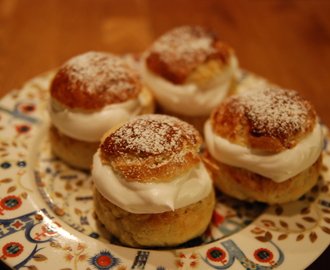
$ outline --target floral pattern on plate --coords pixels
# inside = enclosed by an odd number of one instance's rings
[[[217,204],[210,226],[203,236],[174,249],[163,250],[153,249],[138,249],[123,247],[112,238],[94,216],[91,188],[92,181],[88,172],[72,169],[52,154],[47,133],[49,122],[47,111],[48,87],[55,72],[49,72],[33,79],[25,84],[21,89],[12,91],[0,101],[0,259],[14,269],[84,269],[114,269],[118,270],[139,269],[161,270],[182,269],[304,269],[318,257],[330,243],[330,177],[328,169],[330,162],[328,143],[325,144],[322,174],[316,186],[297,202],[271,207],[258,203],[252,204],[241,202],[218,193]],[[242,70],[239,80],[241,92],[255,85],[263,86],[269,84],[266,80]],[[127,55],[127,59],[138,66],[139,56]],[[306,249],[314,252],[305,253]],[[324,128],[328,138],[327,128]]]

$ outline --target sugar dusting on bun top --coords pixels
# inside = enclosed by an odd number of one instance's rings
[[[267,88],[263,89],[251,90],[244,93],[232,96],[228,98],[214,110],[211,117],[213,130],[218,135],[234,143],[260,150],[273,151],[280,151],[295,147],[299,140],[312,131],[316,123],[316,114],[312,104],[296,91],[278,88]]]
[[[53,81],[51,87],[51,96],[64,105],[72,109],[78,109],[89,110],[100,109],[107,105],[123,102],[137,97],[141,90],[141,84],[137,76],[124,60],[117,56],[109,53],[95,52],[87,52],[87,53],[79,55],[69,60],[60,68]]]
[[[217,35],[213,30],[198,26],[183,26],[174,29],[166,33],[153,43],[149,51],[146,59],[146,63],[149,69],[175,84],[183,84],[193,69],[202,63],[212,59],[216,59],[224,65],[228,64],[232,48],[226,44],[219,41]]]
[[[154,114],[156,115],[145,115],[137,117],[129,121],[107,136],[101,144],[100,149],[103,162],[110,164],[114,170],[120,173],[129,181],[139,181],[146,182],[150,181],[159,182],[169,181],[175,177],[186,172],[191,168],[201,162],[198,153],[202,141],[201,137],[194,127],[174,117]]]

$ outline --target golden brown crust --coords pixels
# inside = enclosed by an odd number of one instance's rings
[[[220,41],[213,30],[199,26],[182,26],[174,29],[166,33],[157,40],[154,43],[147,53],[146,62],[147,67],[156,74],[175,84],[184,84],[189,76],[194,77],[193,72],[198,74],[201,72],[196,72],[196,68],[202,64],[206,64],[211,63],[212,67],[209,69],[219,73],[226,65],[227,67],[230,58],[234,53],[233,49],[228,45]],[[212,77],[215,75],[212,73],[207,77]]]
[[[150,181],[157,182],[164,182],[172,180],[175,177],[186,172],[191,168],[201,162],[198,152],[202,141],[200,134],[196,131],[194,127],[176,118],[165,115],[156,114],[152,115],[143,115],[132,119],[106,136],[100,146],[101,159],[103,163],[111,165],[113,169],[123,175],[129,181],[137,181],[146,182]]]
[[[264,89],[252,90],[239,94],[231,96],[224,100],[218,107],[214,109],[210,118],[212,127],[216,135],[220,136],[233,143],[254,149],[269,151],[280,151],[292,148],[304,137],[312,131],[316,123],[316,113],[311,103],[295,91],[278,88],[266,88]]]
[[[297,200],[312,188],[316,183],[320,174],[322,163],[322,153],[315,163],[305,170],[293,177],[280,183],[277,183],[272,180],[244,169],[235,167],[218,162],[206,151],[203,154],[203,159],[206,166],[211,173],[215,186],[221,191],[228,195],[238,199],[253,202],[255,201],[267,203],[272,205],[285,203]]]
[[[92,163],[92,158],[97,149],[99,145],[99,142],[86,142],[78,140],[72,138],[67,136],[59,131],[55,126],[51,126],[49,130],[49,138],[53,153],[63,161],[69,165],[76,168],[80,169],[89,170]]]
[[[142,86],[135,71],[121,58],[113,54],[97,52],[89,52],[78,56],[71,59],[60,68],[52,82],[50,90],[52,98],[60,102],[65,106],[72,109],[76,109],[91,110],[100,109],[107,105],[123,102],[135,98],[139,95]]]
[[[122,244],[134,247],[173,247],[199,236],[205,231],[211,219],[215,203],[215,198],[213,188],[209,195],[200,201],[191,205],[172,211],[156,214],[136,214],[130,213],[116,206],[104,198],[94,186],[93,190],[95,207],[94,208],[99,220],[104,224],[108,231],[119,239]]]

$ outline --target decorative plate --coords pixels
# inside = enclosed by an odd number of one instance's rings
[[[246,203],[218,194],[216,208],[208,229],[202,236],[174,249],[138,249],[121,246],[116,240],[112,238],[94,216],[90,176],[88,172],[72,169],[52,154],[48,138],[49,119],[46,108],[49,95],[48,89],[55,72],[53,71],[29,80],[21,89],[12,91],[1,100],[0,105],[0,256],[2,261],[13,269],[92,270],[111,270],[146,269],[150,270],[203,269],[304,269],[310,264],[326,249],[330,242],[330,174],[328,170],[330,159],[327,138],[325,142],[322,174],[317,184],[304,196],[296,202],[271,207],[257,203]],[[267,80],[241,70],[239,81],[239,91],[245,91],[248,87],[269,85]],[[126,59],[137,65],[139,56],[127,55]],[[324,131],[328,137],[327,127]]]

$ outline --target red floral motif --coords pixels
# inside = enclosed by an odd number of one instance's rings
[[[198,257],[195,253],[191,255],[190,258],[191,259],[198,259]]]
[[[223,264],[227,262],[225,259],[227,255],[226,256],[226,252],[222,249],[218,247],[213,247],[208,250],[206,254],[208,259],[215,262],[222,262]]]
[[[28,114],[34,112],[36,110],[36,106],[34,104],[30,103],[22,103],[24,104],[20,104],[18,108],[20,112],[24,114]]]
[[[78,256],[78,261],[85,261],[87,258],[87,254],[82,254]]]
[[[184,265],[185,264],[181,261],[179,260],[178,259],[175,263],[177,267],[182,268]]]
[[[108,256],[104,255],[99,257],[98,256],[97,261],[96,259],[98,265],[102,266],[106,266],[111,265],[112,261],[112,259]]]
[[[70,262],[74,259],[74,256],[71,254],[69,253],[65,255],[65,259]]]
[[[186,258],[186,256],[182,253],[178,256],[181,258]]]
[[[1,212],[4,210],[8,210],[10,211],[18,209],[22,204],[22,200],[19,197],[15,196],[8,196],[4,198],[3,198],[0,203],[1,208],[0,209],[0,215],[5,215]]]
[[[15,127],[16,131],[20,134],[24,134],[29,132],[31,130],[31,126],[27,125],[16,125]]]
[[[62,226],[59,223],[55,222],[50,222],[52,223],[47,223],[43,224],[41,228],[42,232],[43,233],[38,233],[34,234],[36,235],[34,239],[39,241],[43,238],[41,237],[46,237],[52,235],[54,235],[58,233],[58,229]]]
[[[257,235],[259,235],[265,232],[264,230],[259,227],[256,227],[252,229],[251,232]]]
[[[270,263],[270,264],[274,263],[273,261],[274,255],[270,250],[263,248],[259,248],[261,249],[257,249],[254,253],[254,256],[257,261],[264,263]]]
[[[12,227],[19,228],[24,225],[24,224],[19,221],[17,221],[11,225],[14,226]]]
[[[120,259],[114,256],[109,251],[105,250],[99,253],[88,259],[89,263],[95,267],[96,268],[100,270],[102,269],[107,270],[113,269],[116,266],[121,262]],[[138,267],[139,269],[143,269],[144,267],[141,268],[141,267],[140,263]],[[134,266],[138,266],[136,265],[134,264]],[[86,254],[85,253],[86,256],[85,257],[88,255]],[[133,266],[132,269],[134,268]]]
[[[2,254],[1,259],[6,259],[8,257],[16,257],[20,255],[23,252],[24,248],[22,244],[15,242],[9,242],[11,243],[7,243],[4,247],[3,245],[2,251],[3,255]]]

